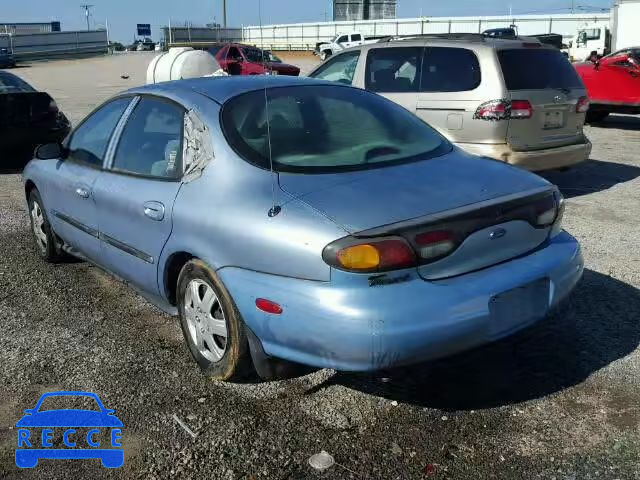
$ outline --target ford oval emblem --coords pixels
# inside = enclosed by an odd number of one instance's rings
[[[502,228],[497,228],[499,229],[494,230],[489,234],[489,238],[493,240],[501,238],[505,236],[507,232],[506,231],[506,230]]]
[[[560,96],[555,96],[554,98],[554,102],[556,103],[560,103],[562,101],[562,97]]]

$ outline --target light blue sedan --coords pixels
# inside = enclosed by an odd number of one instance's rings
[[[68,254],[85,259],[122,279],[164,311],[178,316],[191,354],[207,375],[227,380],[253,366],[266,379],[290,362],[349,371],[373,370],[442,357],[505,337],[543,318],[570,293],[584,272],[580,244],[561,228],[563,201],[558,189],[536,175],[502,163],[465,154],[408,111],[379,96],[356,88],[308,79],[257,76],[242,78],[195,79],[141,87],[118,95],[92,112],[62,144],[42,145],[24,171],[24,186],[37,250],[46,261],[59,262]]]

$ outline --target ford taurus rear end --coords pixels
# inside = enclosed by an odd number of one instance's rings
[[[276,178],[278,190],[273,196],[284,208],[273,210],[261,248],[270,251],[264,267],[220,269],[220,277],[230,291],[247,326],[266,355],[315,366],[357,371],[377,369],[442,357],[505,337],[542,319],[570,293],[582,275],[583,261],[578,241],[562,230],[563,200],[558,190],[540,177],[500,162],[479,158],[459,150],[415,116],[389,101],[360,89],[309,83],[304,86],[270,89],[265,109],[265,91],[249,92],[224,104],[221,117],[226,140],[241,158],[265,172],[265,180]],[[322,272],[316,262],[326,265],[326,276],[290,272]],[[316,240],[330,235],[335,237],[318,248]],[[262,227],[254,223],[250,235],[258,235]],[[316,220],[317,232],[310,230],[309,219]],[[337,228],[331,235],[327,229],[327,220]],[[253,241],[248,237],[236,241],[246,246]],[[269,248],[276,240],[282,248]]]

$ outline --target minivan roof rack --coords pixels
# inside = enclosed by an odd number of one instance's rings
[[[494,37],[480,33],[429,33],[425,34],[403,35],[388,36],[381,39],[376,43],[388,43],[394,41],[425,38],[429,38],[447,40],[456,40],[472,42],[484,42],[488,40],[492,41],[509,40],[531,41],[540,42],[535,37],[517,36]]]

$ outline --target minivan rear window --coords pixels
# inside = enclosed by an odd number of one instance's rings
[[[562,89],[584,88],[582,83],[577,73],[565,56],[559,51],[545,48],[537,49],[529,49],[522,48],[502,50],[498,51],[498,56],[508,90],[523,90]]]
[[[348,87],[311,84],[307,86],[280,87],[246,93],[229,100],[224,106],[221,115],[223,131],[230,145],[243,159],[268,170],[272,159],[274,170],[305,173],[329,173],[379,168],[401,163],[424,160],[448,153],[452,147],[444,138],[416,116],[398,105],[382,97],[364,90]],[[268,109],[264,98],[268,97]]]

